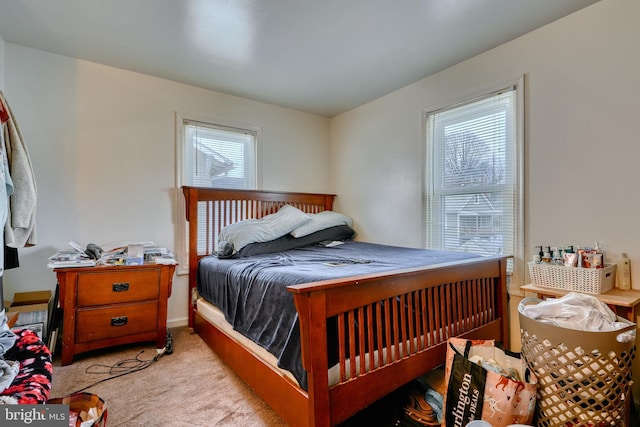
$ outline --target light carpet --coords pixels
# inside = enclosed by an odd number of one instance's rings
[[[271,427],[286,426],[283,420],[210,350],[202,340],[188,328],[171,328],[174,352],[170,355],[164,355],[144,369],[96,384],[84,391],[99,395],[107,404],[107,426],[160,426],[183,427],[203,426],[254,427],[266,426]],[[114,373],[122,372],[116,365],[133,366],[127,359],[152,360],[157,353],[153,343],[124,346],[77,355],[71,365],[61,367],[58,353],[54,357],[54,365],[51,398],[65,396],[113,375],[109,373],[94,374],[87,372],[106,371],[107,367],[116,366]]]

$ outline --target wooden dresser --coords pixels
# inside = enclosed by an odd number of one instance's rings
[[[144,264],[136,266],[104,266],[55,269],[60,293],[60,307],[63,311],[61,365],[71,364],[75,355],[84,352],[111,346],[146,341],[156,341],[157,348],[164,348],[166,341],[167,300],[170,296],[175,265]]]

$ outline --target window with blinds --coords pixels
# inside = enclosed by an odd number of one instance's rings
[[[210,123],[185,117],[180,113],[176,113],[176,187],[191,186],[219,188],[256,189],[260,187],[259,128],[243,128]],[[176,246],[176,255],[179,261],[178,274],[188,274],[188,224],[185,218],[185,205],[182,191],[177,191],[177,217],[182,219],[183,227],[177,227]],[[198,247],[203,247],[207,236],[198,236]],[[205,209],[204,205],[198,209]]]
[[[522,211],[520,166],[521,143],[518,107],[518,84],[489,95],[447,108],[427,113],[425,118],[427,147],[425,192],[426,246],[435,249],[463,251],[485,255],[517,255],[524,250],[517,247],[522,239],[522,225],[519,219]]]
[[[207,187],[249,189],[254,189],[256,185],[256,131],[222,126],[187,120],[184,120],[183,157],[183,181],[184,185]]]

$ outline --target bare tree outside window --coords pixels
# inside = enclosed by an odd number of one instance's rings
[[[447,133],[445,137],[445,179],[444,186],[449,187],[460,187],[476,185],[498,184],[503,182],[505,177],[505,167],[504,150],[497,150],[495,144],[485,142],[470,131],[457,131],[451,133]]]

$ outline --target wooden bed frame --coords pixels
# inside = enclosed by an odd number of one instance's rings
[[[301,193],[214,189],[183,187],[186,204],[186,218],[189,224],[189,286],[191,298],[188,323],[217,354],[228,365],[251,387],[290,425],[320,427],[335,426],[391,392],[444,363],[447,338],[453,336],[482,339],[497,339],[508,348],[509,342],[506,278],[507,257],[494,257],[290,286],[299,316],[301,339],[302,363],[308,374],[307,391],[203,318],[197,311],[196,273],[199,260],[215,251],[219,229],[230,223],[249,218],[258,218],[276,211],[281,205],[290,204],[310,214],[332,209],[334,195]],[[339,365],[340,381],[330,386],[328,372],[327,329],[328,319],[338,318]],[[376,330],[371,326],[372,322],[386,327]],[[381,312],[380,303],[393,308]],[[382,342],[393,343],[384,349]],[[346,354],[359,355],[350,358]]]

